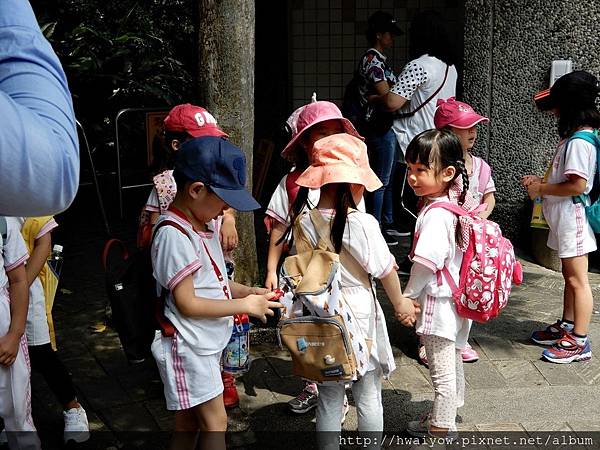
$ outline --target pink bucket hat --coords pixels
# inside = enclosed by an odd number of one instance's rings
[[[297,109],[288,120],[293,120],[293,125],[289,127],[292,129],[292,138],[281,153],[281,156],[287,159],[294,159],[294,154],[299,144],[299,140],[305,131],[315,124],[329,120],[340,120],[343,126],[345,132],[358,138],[363,139],[349,120],[344,118],[338,107],[333,103],[326,101],[316,101]],[[297,113],[297,117],[291,118]]]
[[[360,139],[346,133],[339,133],[318,140],[313,147],[313,163],[296,180],[297,185],[315,189],[320,188],[324,185],[331,183],[350,183],[364,186],[367,191],[372,192],[383,185],[369,165],[366,146]]]
[[[489,119],[476,113],[470,105],[456,100],[453,96],[446,100],[442,99],[438,99],[437,106],[434,117],[434,124],[437,129],[441,129],[447,126],[450,126],[461,129],[467,129],[472,127],[481,122],[489,122]]]

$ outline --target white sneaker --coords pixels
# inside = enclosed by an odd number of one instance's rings
[[[0,430],[0,445],[3,445],[8,443],[8,439],[5,428],[4,430],[3,428],[1,432]]]
[[[64,430],[64,442],[74,441],[77,443],[81,443],[86,441],[90,438],[89,425],[85,410],[81,406],[77,408],[73,408],[63,412],[64,421],[65,425]]]

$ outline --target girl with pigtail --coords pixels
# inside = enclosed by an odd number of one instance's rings
[[[455,419],[457,408],[463,405],[465,384],[461,351],[466,345],[472,321],[457,314],[450,286],[440,272],[445,266],[454,280],[458,280],[464,250],[468,242],[467,228],[463,226],[454,213],[435,205],[441,202],[454,203],[468,211],[474,210],[479,205],[469,191],[469,183],[461,143],[458,137],[450,130],[428,130],[416,136],[409,145],[406,152],[409,185],[424,203],[417,219],[413,248],[410,256],[413,262],[409,280],[403,296],[418,301],[421,313],[417,315],[416,330],[426,348],[431,378],[435,393],[432,411],[420,420],[409,422],[407,431],[412,435],[420,437],[431,435],[438,437],[456,433]]]

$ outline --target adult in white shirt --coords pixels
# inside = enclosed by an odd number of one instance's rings
[[[398,154],[400,176],[404,179],[406,171],[404,156],[406,149],[413,138],[423,131],[435,128],[433,119],[438,98],[445,98],[456,96],[457,71],[455,65],[455,50],[446,28],[444,18],[436,11],[423,11],[415,16],[411,22],[409,33],[409,55],[410,59],[387,94],[377,97],[369,99],[383,109],[397,113],[392,127],[401,150]],[[410,225],[406,227],[412,231],[416,214],[416,199],[411,189],[403,189],[403,206],[412,210],[415,216],[405,215]],[[400,264],[402,271],[404,264]]]

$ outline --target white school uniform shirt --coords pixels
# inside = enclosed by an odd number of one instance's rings
[[[568,146],[568,150],[565,156],[566,145],[568,140],[566,139],[560,142],[557,148],[552,161],[552,167],[547,180],[548,183],[553,184],[560,183],[566,181],[571,174],[578,175],[586,180],[586,188],[583,194],[589,194],[593,185],[593,180],[596,168],[596,149],[592,144],[582,139],[575,139],[570,142]],[[543,200],[551,202],[571,201],[571,197],[547,195],[545,195]],[[590,132],[589,130],[583,130]]]
[[[9,281],[6,273],[25,263],[29,257],[26,245],[20,231],[20,226],[15,218],[6,217],[7,229],[7,237],[5,242],[0,236],[0,290],[2,290],[2,295],[8,302],[8,293]]]
[[[381,366],[385,378],[396,368],[390,344],[384,315],[379,302],[373,299],[374,291],[365,287],[357,277],[341,265],[341,290],[347,303],[352,310],[365,337],[369,338],[369,327],[376,315],[375,328],[371,326],[373,342],[368,370],[374,370],[377,363]],[[357,261],[365,270],[375,278],[383,278],[396,268],[396,261],[382,235],[377,221],[373,216],[363,212],[356,211],[349,214],[343,236],[343,246]],[[305,214],[302,218],[301,225],[311,245],[316,246],[319,239],[309,215]],[[336,211],[328,209],[318,209],[326,220],[333,220]]]
[[[480,182],[481,172],[482,166],[488,164],[483,159],[472,155],[472,172],[469,176],[469,190],[473,196],[480,204],[483,203],[483,196],[486,194],[496,192],[495,184],[493,179],[491,175],[491,168],[490,171],[490,176],[488,181],[483,189],[483,192],[480,191]]]
[[[286,183],[288,174],[286,174],[280,182],[273,193],[265,213],[267,216],[271,217],[280,223],[286,226],[289,226],[289,214],[291,206],[288,194],[286,187]],[[307,202],[310,209],[315,208],[320,199],[320,189],[309,189],[308,198]],[[365,205],[364,198],[361,198],[356,210],[365,212]]]
[[[404,293],[407,297],[417,299],[421,306],[421,312],[417,319],[416,330],[417,334],[440,336],[455,342],[457,348],[462,348],[466,344],[471,322],[457,314],[450,286],[438,272],[445,266],[458,285],[459,275],[463,254],[456,245],[455,234],[457,219],[453,213],[441,208],[430,209],[435,202],[449,202],[448,196],[430,199],[430,203],[422,209],[417,219],[415,230],[415,236],[416,244],[414,249],[413,262],[429,269],[426,279],[414,279],[412,273]]]
[[[408,100],[405,105],[396,112],[400,114],[413,111],[422,104],[442,85],[447,64],[437,58],[425,54],[407,64],[399,75],[396,83],[390,88],[390,92],[399,95]],[[404,155],[408,145],[415,136],[423,131],[435,128],[433,119],[438,98],[445,99],[456,95],[457,70],[452,64],[448,69],[447,77],[441,90],[421,109],[417,113],[410,117],[394,119],[393,127],[397,140]]]
[[[26,324],[26,335],[29,346],[37,346],[50,343],[50,336],[47,316],[46,313],[46,303],[44,291],[42,283],[38,275],[29,288],[29,305]],[[35,238],[37,240],[59,226],[54,219],[50,219],[39,231]],[[26,218],[22,217],[17,218],[11,218],[17,222],[21,230]]]
[[[210,355],[221,351],[226,347],[232,332],[233,321],[231,316],[218,318],[192,318],[182,315],[175,305],[172,291],[187,275],[193,275],[194,292],[197,297],[226,301],[233,301],[225,298],[222,286],[217,277],[203,243],[206,245],[210,254],[224,276],[224,281],[229,289],[224,258],[219,239],[219,231],[221,219],[213,220],[207,224],[211,231],[205,232],[195,231],[190,223],[185,219],[171,211],[167,211],[166,214],[160,216],[157,225],[166,220],[177,222],[186,230],[187,236],[173,226],[164,226],[158,230],[152,244],[151,252],[154,277],[161,286],[169,290],[165,305],[165,316],[172,322],[180,336],[197,355]]]
[[[595,236],[585,214],[584,205],[580,204],[574,204],[571,196],[562,196],[544,195],[542,204],[544,216],[550,228],[547,245],[558,252],[559,258],[566,258],[585,255],[597,249]],[[567,140],[565,139],[558,144],[547,181],[550,185],[566,181],[569,175],[576,175],[586,179],[586,186],[584,194],[589,194],[592,188],[596,165],[596,149],[592,144],[582,139],[575,139],[570,142],[567,149]]]

